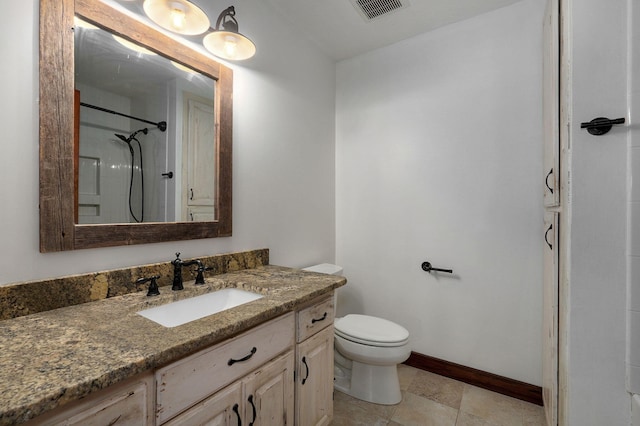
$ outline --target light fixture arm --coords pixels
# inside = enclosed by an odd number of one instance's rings
[[[223,10],[217,19],[215,29],[216,31],[220,30],[221,23],[223,30],[228,31],[234,32],[238,33],[238,23],[235,17],[235,10],[234,6],[231,6],[224,10]],[[223,20],[229,16],[230,20]]]

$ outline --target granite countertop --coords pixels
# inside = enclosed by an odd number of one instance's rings
[[[0,322],[0,425],[16,424],[30,419],[40,414],[146,371],[151,371],[168,363],[231,337],[261,323],[285,313],[346,283],[346,278],[275,266],[266,266],[257,268],[227,273],[206,278],[206,285],[195,287],[193,281],[185,282],[185,291],[172,292],[169,287],[161,287],[161,296],[147,297],[145,291],[53,310]],[[229,287],[233,287],[263,294],[264,298],[173,328],[166,328],[139,315],[135,312],[151,307]]]

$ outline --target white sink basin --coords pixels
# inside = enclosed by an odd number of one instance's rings
[[[138,314],[166,327],[174,327],[232,308],[264,297],[259,294],[233,288],[228,288],[167,304],[137,312]]]

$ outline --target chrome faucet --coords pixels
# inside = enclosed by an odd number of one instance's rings
[[[196,279],[194,284],[198,285],[204,284],[204,279],[203,272],[209,268],[204,267],[204,266],[200,260],[196,259],[189,261],[183,261],[180,257],[180,252],[176,252],[176,258],[171,262],[174,267],[174,275],[173,279],[172,290],[177,291],[184,289],[183,283],[182,272],[182,266],[198,265]]]

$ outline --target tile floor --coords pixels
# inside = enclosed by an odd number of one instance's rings
[[[404,365],[399,365],[399,376],[403,399],[399,405],[387,406],[371,404],[358,400],[336,390],[334,400],[334,419],[331,426],[386,426],[399,426],[545,426],[544,413],[542,407],[444,377]]]

